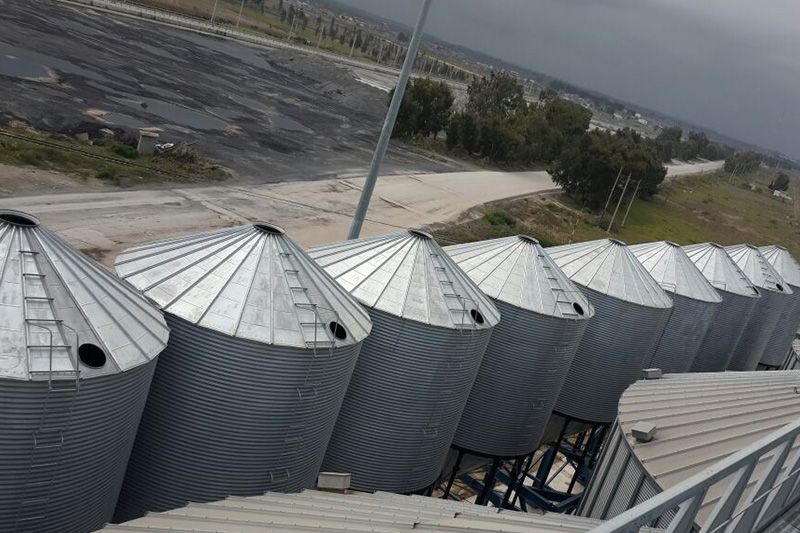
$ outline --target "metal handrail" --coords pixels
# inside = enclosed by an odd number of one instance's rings
[[[723,495],[699,531],[705,533],[721,532],[730,533],[748,533],[761,531],[800,499],[800,450],[790,454],[800,432],[800,418],[706,469],[593,529],[591,533],[633,533],[656,521],[666,513],[677,510],[665,533],[688,533],[694,530],[696,516],[710,488],[730,476]],[[774,451],[767,467],[743,501],[742,497],[760,459]]]

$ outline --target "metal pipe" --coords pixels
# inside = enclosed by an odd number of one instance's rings
[[[603,217],[609,205],[612,198],[614,192],[616,188],[623,169],[625,167],[621,167],[615,180],[614,184],[611,189],[610,193],[601,215],[601,219]]]
[[[489,471],[483,481],[483,487],[480,494],[476,500],[475,505],[485,505],[487,497],[494,484],[496,475],[500,461],[499,459],[495,459],[492,463]]]
[[[442,499],[448,499],[457,474],[458,470],[463,459],[464,453],[462,450],[459,450],[456,461],[455,461],[452,472],[445,489]]]
[[[631,173],[629,173],[624,186],[623,190],[611,219],[608,227],[606,233],[610,233],[612,226],[625,193],[631,177]]]
[[[624,227],[626,221],[629,213],[634,202],[640,186],[641,182],[641,180],[640,179],[637,183],[636,187],[630,202],[626,211],[625,215],[621,224],[621,227]]]
[[[371,199],[382,163],[385,156],[410,75],[413,62],[421,42],[424,25],[431,7],[432,0],[423,0],[423,4],[397,85],[383,127],[362,192],[347,239],[355,239],[359,237],[361,230]]]

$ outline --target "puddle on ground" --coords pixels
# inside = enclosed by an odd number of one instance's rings
[[[104,79],[91,71],[86,70],[66,61],[22,49],[6,43],[0,42],[0,75],[22,78],[50,78],[50,69],[68,73],[75,74],[99,81],[104,81]]]
[[[189,128],[199,130],[223,130],[229,125],[220,119],[199,111],[157,100],[148,98],[140,98],[130,99],[107,96],[108,99],[144,113],[157,116],[167,121]],[[141,104],[146,104],[146,107]]]
[[[283,116],[276,117],[271,117],[270,120],[271,124],[280,129],[297,132],[311,133],[313,131],[308,128],[304,126],[296,120]]]

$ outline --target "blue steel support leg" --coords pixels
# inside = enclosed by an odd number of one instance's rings
[[[486,475],[484,479],[483,485],[483,489],[479,495],[476,501],[476,505],[485,505],[486,500],[489,493],[492,489],[495,482],[495,478],[500,461],[499,459],[495,459],[492,463],[489,471]]]

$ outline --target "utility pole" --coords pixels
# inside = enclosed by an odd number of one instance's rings
[[[294,15],[291,25],[290,23],[290,28],[289,33],[287,37],[287,41],[291,41],[292,33],[294,32],[295,24],[296,20],[297,22],[298,14],[298,10],[296,9],[295,8]]]
[[[354,52],[356,40],[356,30],[354,25],[353,31],[353,35],[352,46],[349,55],[349,57],[352,57]]]
[[[613,214],[606,233],[610,233],[613,223],[623,199],[625,193],[631,177],[631,173],[629,173],[624,186],[623,190],[616,207]]]
[[[603,211],[601,215],[601,220],[604,215],[609,205],[612,198],[613,194],[616,189],[622,171],[624,167],[622,167],[619,171],[611,190]]]
[[[215,0],[214,6],[212,12],[210,23],[213,24],[219,0]]]
[[[423,29],[433,0],[423,0],[422,6],[396,88],[381,133],[353,220],[348,239],[358,239],[370,202],[381,166],[386,153],[391,136],[410,75],[412,66],[422,38]]]
[[[319,37],[318,42],[316,48],[319,49],[321,45],[321,43],[323,36],[324,31],[325,33],[324,25],[321,25],[324,27],[321,27],[319,33]]]
[[[245,0],[242,0],[241,4],[240,9],[237,20],[236,28],[239,28],[240,23],[243,9],[244,3]]]
[[[630,202],[626,211],[625,215],[621,224],[621,227],[624,227],[626,221],[629,213],[634,202],[640,186],[641,182],[641,180],[640,179],[637,183],[636,187]]]

